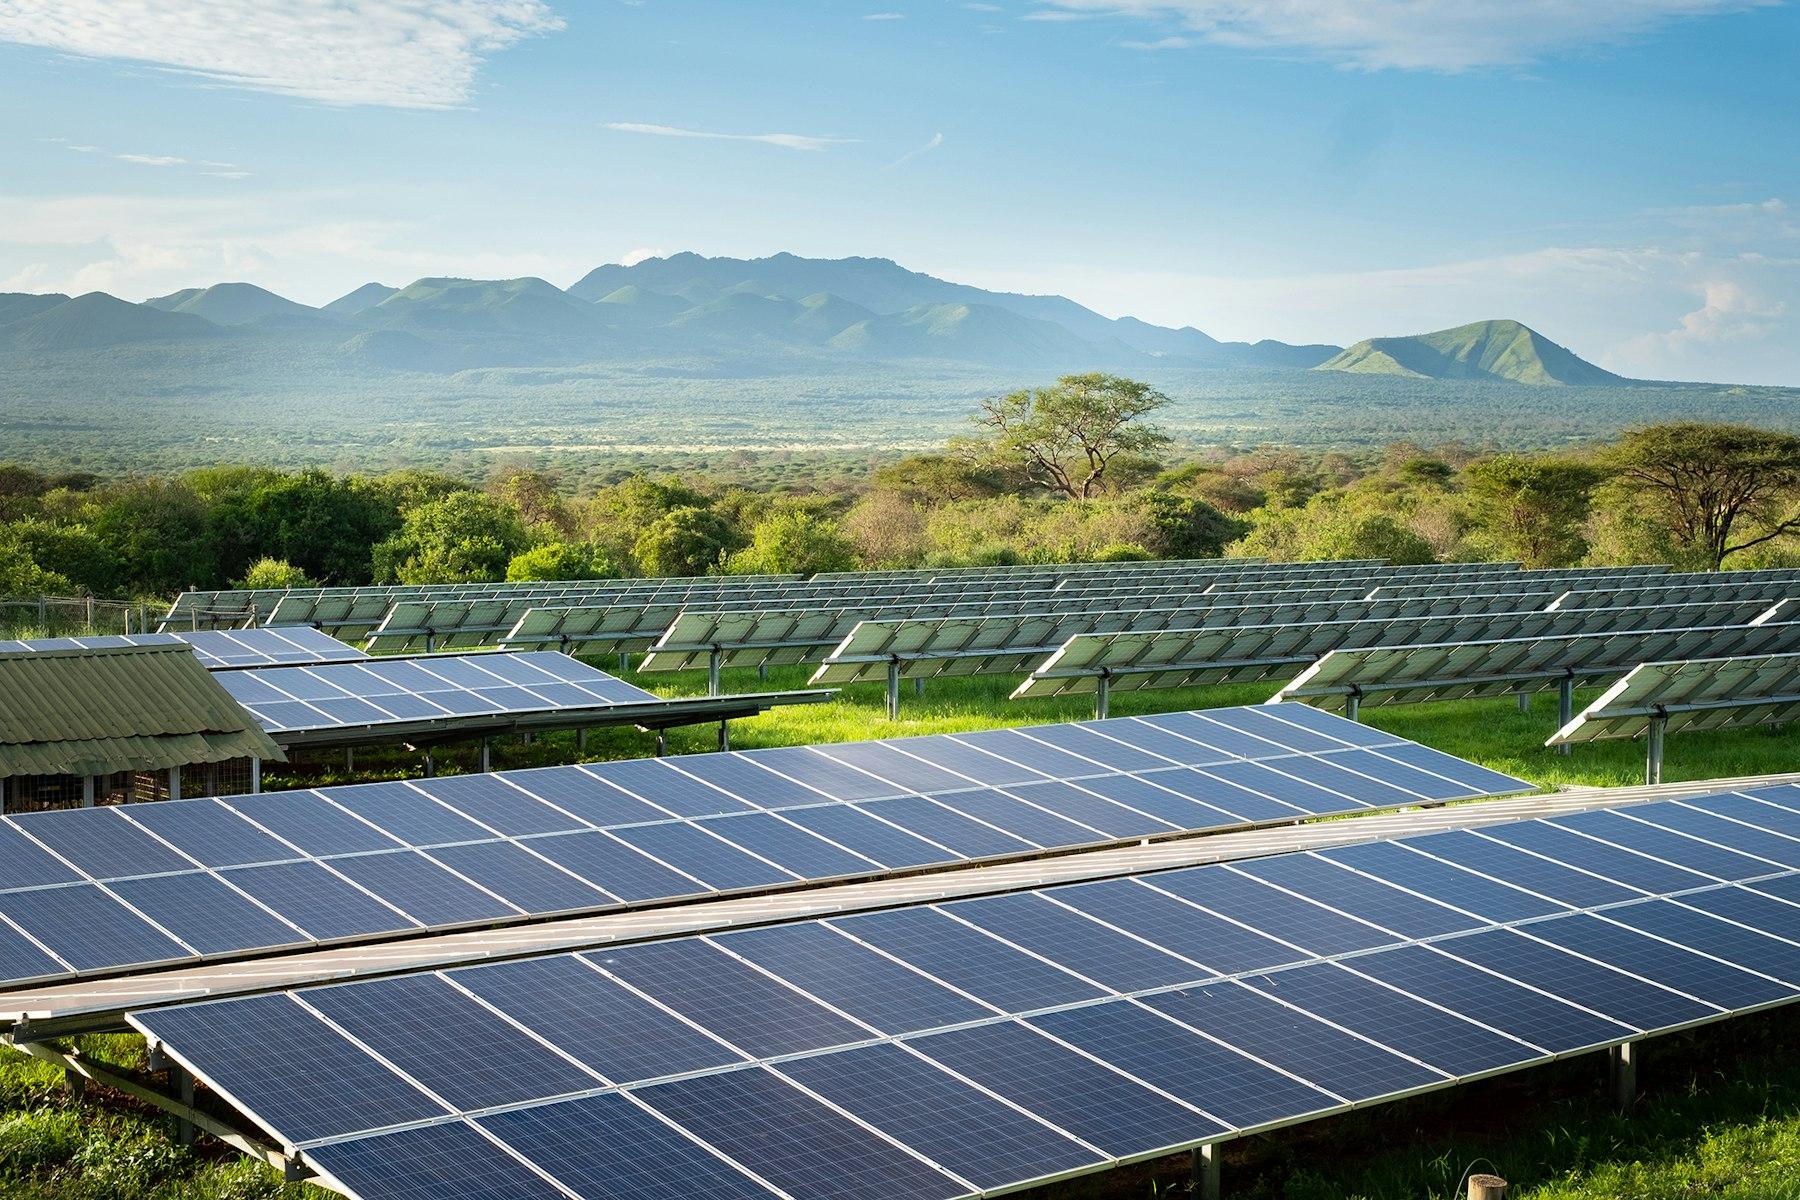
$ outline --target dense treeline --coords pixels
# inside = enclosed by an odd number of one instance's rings
[[[636,475],[574,495],[554,473],[503,468],[479,488],[437,473],[409,470],[373,476],[221,466],[171,476],[107,480],[0,464],[0,594],[85,593],[106,597],[166,596],[188,587],[565,579],[710,573],[769,573],[1236,554],[1282,559],[1519,560],[1532,567],[1658,561],[1694,568],[1800,563],[1800,438],[1745,427],[1680,423],[1634,430],[1611,442],[1562,453],[1478,455],[1455,445],[1426,448],[1402,442],[1363,456],[1272,447],[1166,462],[1172,442],[1147,420],[1166,400],[1146,385],[1104,376],[1078,376],[983,403],[970,436],[953,440],[942,453],[913,456],[854,480],[757,489],[695,477]]]

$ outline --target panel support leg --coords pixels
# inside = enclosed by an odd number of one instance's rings
[[[717,697],[720,693],[720,676],[722,661],[722,650],[717,646],[713,646],[708,653],[708,695]]]
[[[1530,713],[1533,697],[1531,692],[1527,691],[1520,691],[1517,696],[1518,711],[1521,713]]]
[[[1609,1052],[1611,1085],[1614,1104],[1619,1113],[1628,1113],[1635,1103],[1638,1091],[1637,1072],[1637,1042],[1626,1042],[1612,1048]]]
[[[1207,1143],[1195,1148],[1192,1154],[1192,1180],[1191,1191],[1196,1200],[1219,1200],[1221,1193],[1221,1146],[1217,1143]]]
[[[1108,718],[1110,703],[1110,672],[1103,670],[1096,679],[1096,704],[1095,709],[1096,719],[1103,720]]]
[[[250,760],[250,790],[252,794],[260,794],[262,790],[262,760],[253,756]]]
[[[769,669],[766,661],[758,664],[757,668],[759,681],[763,682],[767,682],[769,675]]]
[[[483,774],[491,771],[491,748],[489,739],[483,738],[480,742],[480,752],[479,769]]]
[[[899,720],[900,704],[900,664],[898,659],[891,659],[887,665],[887,711],[889,721]]]
[[[730,750],[729,722],[723,719],[719,722],[718,737],[718,751],[723,752]]]
[[[576,747],[579,754],[586,754],[588,749],[588,729],[584,727],[576,730]]]
[[[170,768],[167,774],[168,782],[168,800],[180,800],[182,796],[182,769],[178,766]]]
[[[433,754],[428,751],[425,755],[423,761],[423,777],[428,778],[435,778],[435,760]]]
[[[1360,695],[1352,692],[1346,696],[1345,705],[1345,716],[1352,721],[1358,721],[1360,717]]]
[[[656,731],[655,748],[655,757],[661,758],[666,756],[667,752],[667,733],[666,729],[659,729]]]
[[[1566,676],[1559,683],[1559,729],[1566,727],[1573,718],[1573,697],[1574,685],[1572,677]],[[1557,754],[1568,757],[1572,751],[1572,746],[1567,743],[1557,746]]]
[[[1666,717],[1656,716],[1649,721],[1647,735],[1646,768],[1646,783],[1653,785],[1662,783],[1664,748],[1664,738],[1666,727]]]
[[[925,677],[922,675],[918,675],[913,678],[913,692],[916,697],[922,697],[925,692]]]
[[[82,808],[91,808],[95,806],[96,789],[95,784],[95,777],[87,774],[83,779],[83,790],[81,804]]]
[[[192,1074],[179,1064],[171,1062],[168,1068],[169,1084],[182,1106],[187,1109],[193,1109],[195,1095],[195,1083]],[[183,1116],[177,1116],[176,1140],[179,1145],[192,1146],[196,1137],[196,1130],[192,1121]]]
[[[70,1066],[64,1069],[64,1080],[66,1089],[72,1102],[79,1103],[85,1098],[87,1083],[87,1078]]]
[[[344,768],[347,773],[355,771],[355,751],[354,747],[346,747],[344,751]]]
[[[618,653],[618,668],[621,673],[629,672],[630,668],[630,654],[624,650]]]

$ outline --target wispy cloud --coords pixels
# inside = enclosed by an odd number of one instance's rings
[[[1671,22],[1772,5],[1780,0],[1041,0],[1049,7],[1026,15],[1027,20],[1052,19],[1053,14],[1139,18],[1174,25],[1181,33],[1127,45],[1139,49],[1174,49],[1181,34],[1226,46],[1301,51],[1342,65],[1365,69],[1421,69],[1452,72],[1482,67],[1518,65],[1581,46],[1627,41]]]
[[[796,150],[814,152],[823,151],[834,145],[851,144],[860,139],[855,139],[776,132],[771,133],[743,134],[695,130],[658,124],[627,122],[608,122],[604,127],[613,131],[664,137],[761,143]]]
[[[893,11],[884,11],[866,14],[861,18],[866,21],[882,22],[887,21],[896,21],[905,19],[905,14]]]
[[[154,155],[134,153],[121,153],[114,156],[117,160],[140,165],[159,167],[171,167],[188,165],[189,160],[183,157],[168,155]]]
[[[287,95],[334,105],[377,105],[410,108],[446,108],[467,102],[484,58],[525,38],[562,28],[562,21],[540,0],[189,0],[0,0],[0,41],[43,47],[81,56],[152,64],[212,84]]]
[[[87,154],[99,154],[120,162],[155,168],[193,168],[198,174],[226,179],[242,179],[251,177],[251,173],[235,163],[204,159],[191,159],[184,156],[135,152],[113,152],[98,146],[80,143],[61,137],[44,137],[36,140],[48,144],[58,145],[72,152]]]
[[[944,136],[941,132],[937,132],[924,144],[908,152],[887,165],[887,169],[896,168],[910,161],[939,148],[944,144]]]

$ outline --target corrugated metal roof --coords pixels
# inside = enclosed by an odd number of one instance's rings
[[[31,774],[98,774],[127,770],[149,770],[247,757],[284,761],[285,755],[235,700],[225,691],[185,645],[155,645],[52,651],[30,655],[0,656],[0,777]]]

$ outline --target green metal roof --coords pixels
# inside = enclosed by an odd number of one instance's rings
[[[46,774],[90,775],[130,770],[154,770],[247,757],[285,761],[284,753],[220,685],[185,644],[49,651],[28,655],[0,656],[0,777]]]

